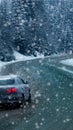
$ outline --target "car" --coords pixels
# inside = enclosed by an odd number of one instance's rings
[[[7,75],[3,76],[0,76],[0,105],[14,105],[19,104],[19,105],[23,104],[27,101],[29,104],[31,101],[31,96],[29,84],[26,80],[25,82],[22,78],[19,77],[21,76],[13,75]]]

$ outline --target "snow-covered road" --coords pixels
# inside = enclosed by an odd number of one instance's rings
[[[10,68],[10,72],[13,65],[13,70],[15,66],[15,68],[16,74],[18,70],[18,73],[24,78],[28,78],[30,82],[30,85],[32,97],[32,102],[30,106],[25,106],[24,109],[21,109],[17,110],[0,112],[0,129],[3,130],[25,130],[59,130],[73,130],[73,78],[63,73],[59,70],[53,66],[49,66],[49,62],[47,57],[46,61],[45,59],[41,61],[39,60],[33,60],[29,62],[21,61],[17,63],[7,66],[9,70],[9,66]]]
[[[8,62],[0,62],[0,75],[2,74],[1,71],[2,72],[4,68],[5,71],[5,67],[8,65],[10,65],[18,63],[25,61],[25,62],[28,61],[34,60],[39,59],[37,60],[41,59],[45,59],[45,58],[49,59],[49,58],[54,60],[58,58],[59,59],[63,58],[61,57],[65,57],[65,55],[66,54],[61,54],[49,56],[44,57],[44,55],[37,52],[36,51],[37,56],[36,57],[32,55],[33,56],[25,56],[16,51],[14,51],[14,54],[15,60]],[[73,64],[73,58],[71,57],[72,58],[67,59],[69,58],[66,59],[64,58],[64,60],[59,60],[59,61],[62,65],[62,67],[58,66],[57,67],[63,71],[70,72],[68,73],[73,73],[73,71],[68,69],[68,68],[65,67],[67,66],[71,66],[72,68]],[[53,63],[53,65],[54,65],[54,64]]]

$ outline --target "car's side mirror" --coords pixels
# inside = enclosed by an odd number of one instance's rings
[[[28,81],[24,81],[24,84],[29,84],[29,82]]]
[[[30,83],[26,80],[21,79],[24,85],[25,84],[29,84]]]

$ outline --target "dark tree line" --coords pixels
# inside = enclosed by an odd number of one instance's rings
[[[31,55],[32,54],[36,56],[36,51],[40,51],[39,52],[44,54],[45,55],[50,55],[54,53],[63,52],[68,52],[69,50],[73,50],[73,4],[72,0],[67,1],[61,0],[62,1],[56,0],[11,0],[9,3],[9,0],[2,0],[2,2],[0,4],[0,53],[2,60],[5,60],[6,58],[10,60],[14,58],[13,55],[13,50],[16,50],[23,54],[27,55]]]

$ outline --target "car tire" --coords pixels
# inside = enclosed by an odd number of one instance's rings
[[[23,108],[25,103],[25,98],[23,92],[22,94],[22,100],[20,104],[20,107]]]

